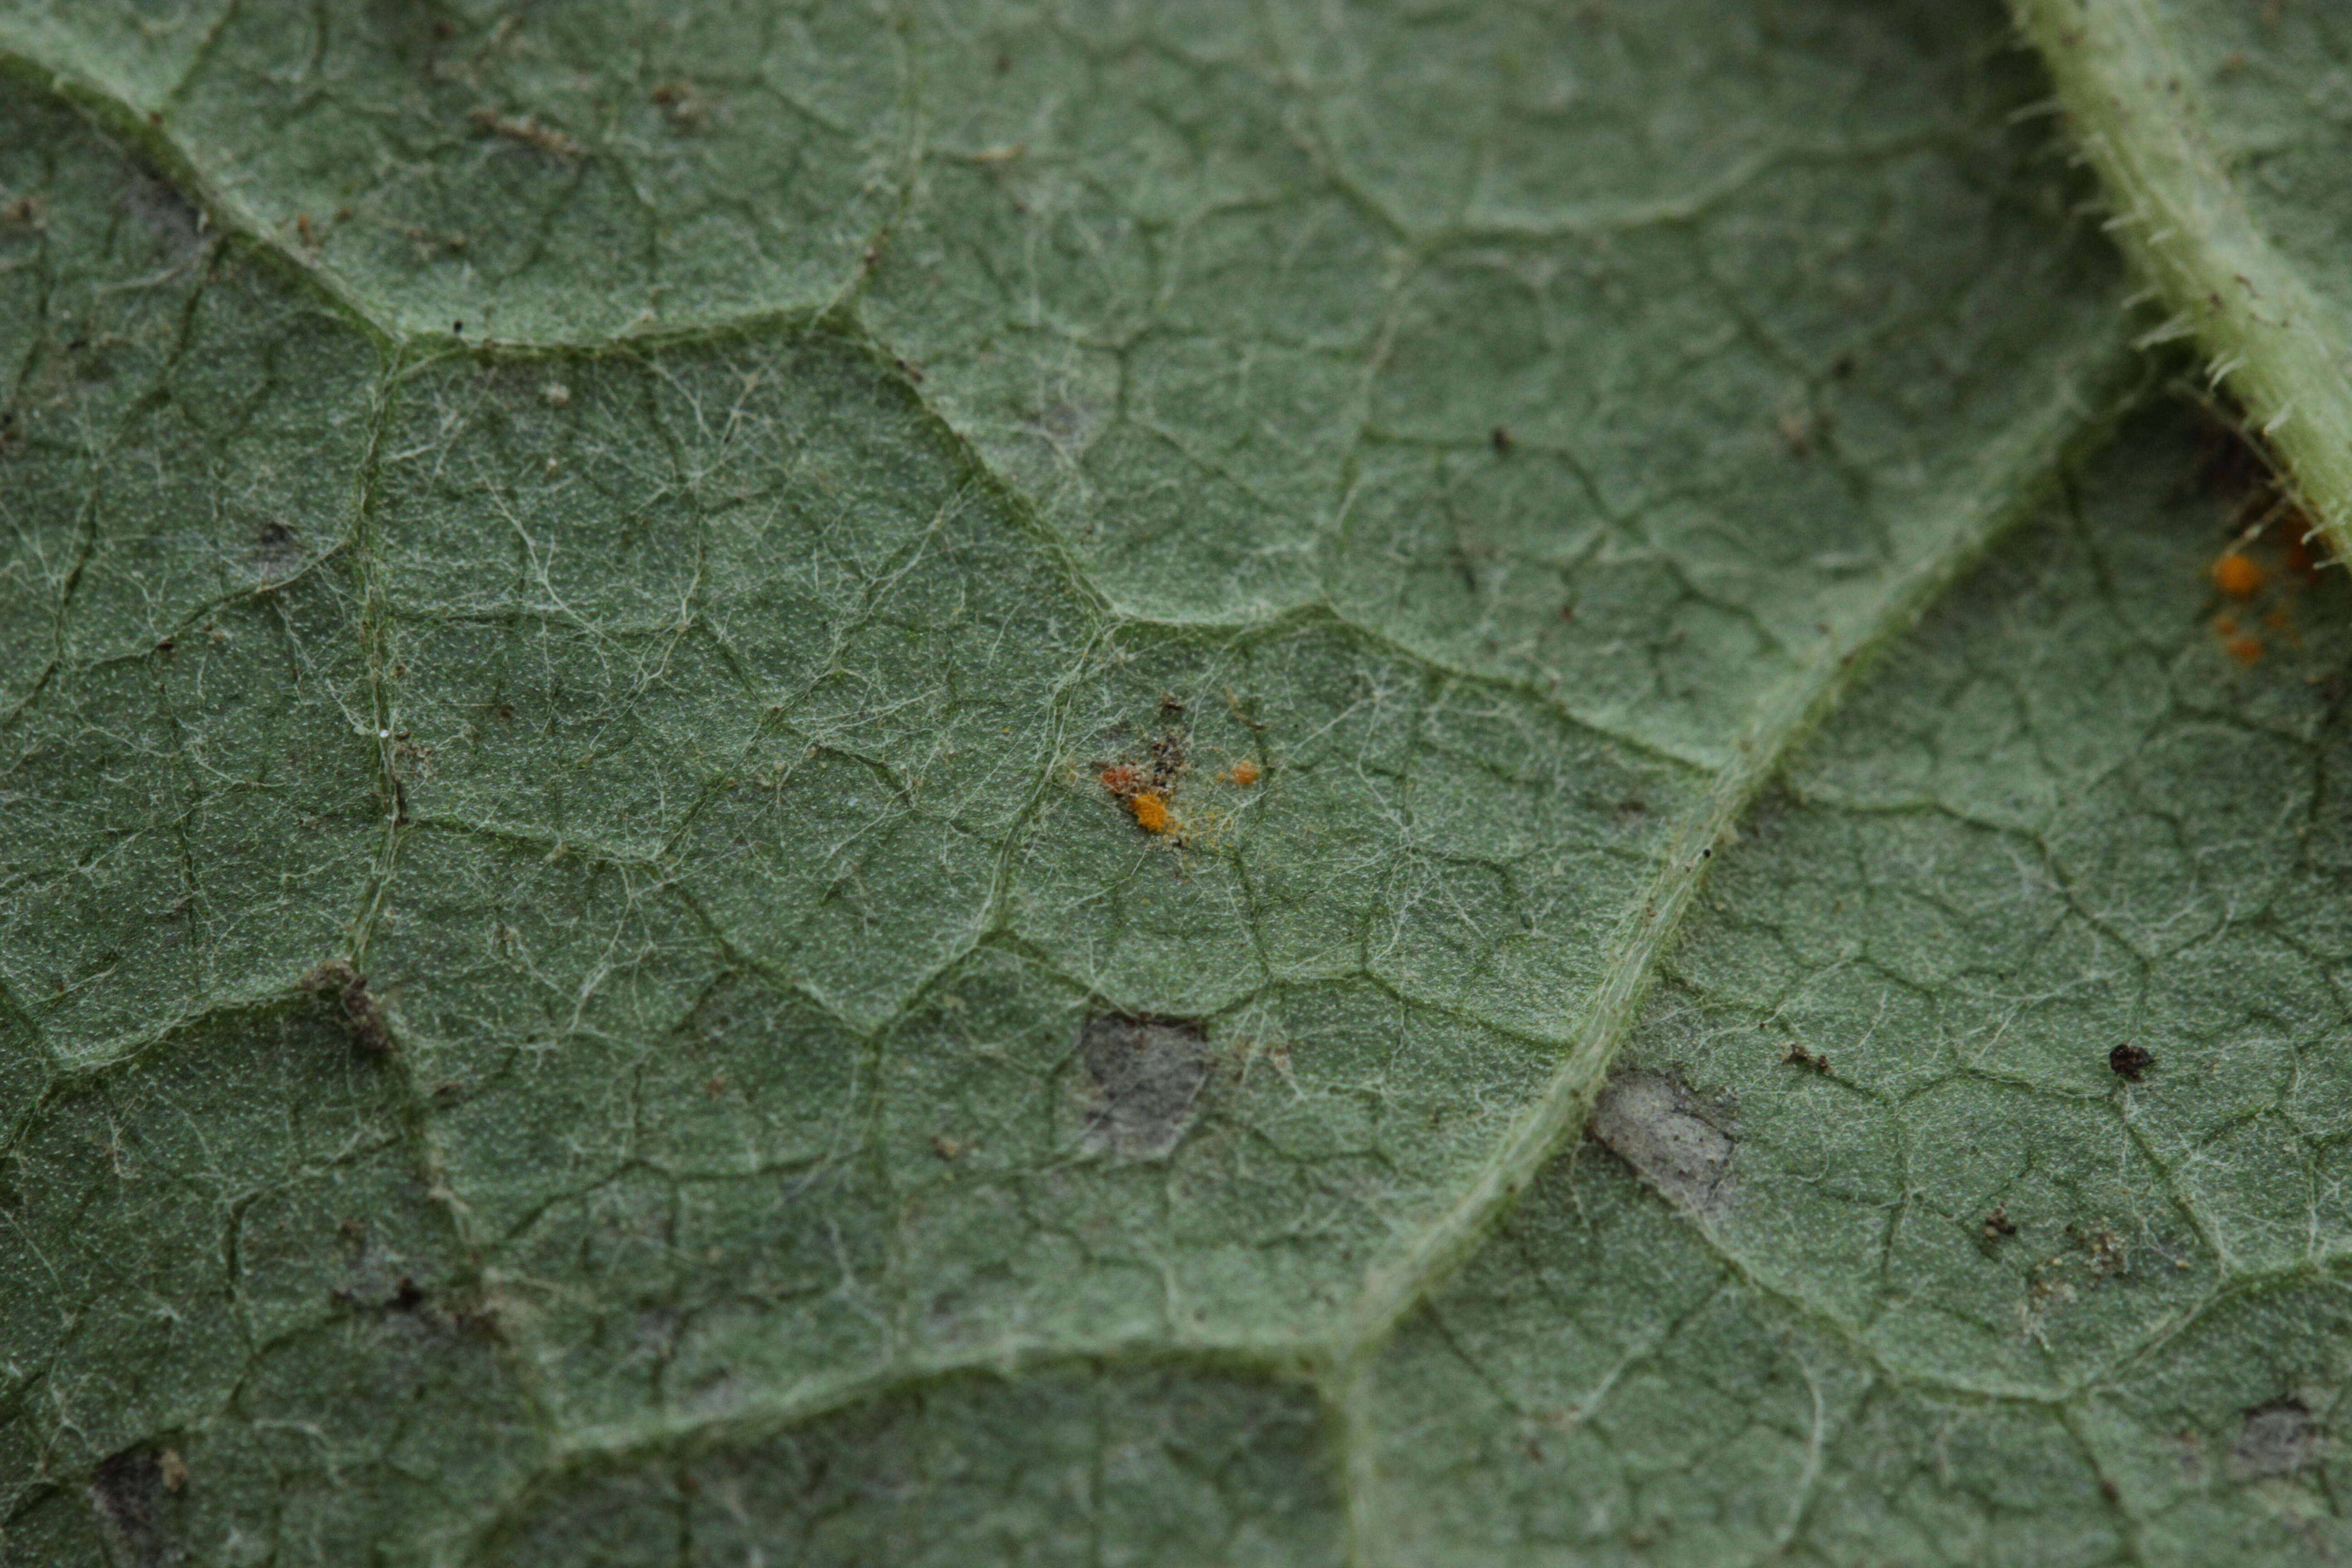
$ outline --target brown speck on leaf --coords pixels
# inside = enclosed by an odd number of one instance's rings
[[[316,248],[318,241],[315,226],[307,214],[297,214],[296,227],[299,244],[306,248]]]
[[[187,1482],[187,1468],[184,1459],[174,1448],[167,1447],[161,1451],[158,1459],[158,1468],[163,1486],[167,1492],[176,1494],[184,1489]]]
[[[1243,704],[1232,687],[1228,686],[1224,689],[1224,694],[1229,709],[1234,717],[1255,731],[1262,732],[1267,728],[1266,724],[1252,716]]]
[[[1776,428],[1792,457],[1802,459],[1811,457],[1813,445],[1813,431],[1811,420],[1801,413],[1790,412],[1781,414],[1776,422]]]
[[[1982,1233],[1987,1242],[1994,1242],[2002,1238],[2016,1236],[2019,1227],[2008,1217],[2004,1203],[1999,1205],[1986,1216],[1982,1224]]]
[[[919,365],[903,358],[896,360],[898,366],[910,380],[919,384],[924,381],[924,374]]]
[[[715,1100],[722,1097],[726,1091],[727,1081],[723,1074],[713,1074],[702,1084],[703,1091],[707,1098]]]
[[[405,1313],[413,1313],[419,1310],[426,1301],[426,1293],[411,1277],[404,1276],[398,1279],[394,1293],[386,1304],[394,1310]]]
[[[313,993],[334,993],[341,1004],[344,1026],[355,1044],[372,1055],[387,1056],[396,1048],[389,1031],[380,1002],[370,993],[366,980],[347,960],[332,959],[320,964],[302,978],[301,988]]]
[[[1807,1068],[1818,1073],[1827,1074],[1831,1063],[1825,1054],[1812,1052],[1800,1042],[1791,1042],[1785,1047],[1781,1059],[1786,1064]]]
[[[690,84],[681,79],[671,79],[657,85],[650,93],[650,100],[665,112],[674,131],[683,133],[694,132],[701,127],[705,117],[702,103]]]
[[[944,1134],[935,1134],[931,1140],[934,1152],[940,1160],[950,1162],[956,1160],[966,1151],[967,1145]]]
[[[1849,352],[1839,355],[1832,364],[1832,374],[1841,380],[1850,379],[1857,371],[1857,358],[1853,353]]]
[[[2092,1271],[2095,1275],[2106,1276],[2128,1273],[2127,1242],[2103,1217],[2088,1229],[2074,1233],[2078,1243],[2089,1257]]]
[[[1490,442],[1495,451],[1501,456],[1508,457],[1514,448],[1514,439],[1508,428],[1499,424],[1494,426],[1490,434]]]
[[[2145,1071],[2154,1064],[2155,1058],[2147,1049],[2135,1044],[2122,1044],[2112,1048],[2107,1057],[2108,1066],[2115,1074],[2128,1080],[2138,1081]]]

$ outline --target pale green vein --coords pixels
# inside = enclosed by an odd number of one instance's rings
[[[1581,1027],[1544,1090],[1517,1117],[1476,1173],[1435,1219],[1398,1250],[1371,1267],[1330,1360],[1336,1386],[1329,1396],[1344,1436],[1353,1562],[1378,1561],[1378,1450],[1367,1426],[1372,1366],[1396,1328],[1427,1294],[1465,1262],[1486,1232],[1582,1121],[1640,1013],[1645,993],[1703,883],[1716,848],[1734,841],[1739,822],[1795,748],[1839,703],[1872,655],[1898,637],[2006,531],[2041,504],[2065,460],[2105,439],[2140,381],[2137,358],[2095,331],[2063,361],[2070,368],[2035,416],[2014,426],[1953,487],[1958,500],[1937,549],[1893,577],[1851,638],[1825,646],[1811,665],[1748,724],[1698,811],[1685,821],[1640,904],[1629,916]]]
[[[2341,558],[2352,552],[2352,384],[2343,365],[2344,324],[2258,228],[2217,152],[2193,82],[2147,0],[2011,0],[2019,23],[2044,57],[2073,131],[2118,209],[2108,226],[2172,314],[2144,341],[2192,338],[2283,460],[2303,501]]]

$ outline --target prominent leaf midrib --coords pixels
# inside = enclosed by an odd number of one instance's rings
[[[2080,385],[2064,385],[2034,417],[2011,429],[1955,488],[1961,491],[1937,548],[1895,575],[1849,635],[1822,644],[1809,665],[1762,709],[1732,747],[1704,803],[1677,830],[1641,905],[1628,919],[1568,1054],[1538,1099],[1521,1113],[1486,1162],[1441,1215],[1392,1260],[1370,1269],[1340,1355],[1349,1360],[1376,1349],[1433,1283],[1449,1274],[1491,1221],[1580,1122],[1634,1021],[1643,994],[1705,878],[1713,849],[1735,837],[1737,826],[1795,747],[1837,704],[1874,653],[1898,637],[2011,525],[2022,521],[2047,492],[2063,457],[2095,440],[2120,411],[2135,360],[2103,330],[2073,358]]]
[[[1370,1382],[1379,1352],[1431,1291],[1454,1272],[1562,1142],[1579,1129],[1639,1014],[1645,993],[1705,879],[1715,847],[1733,841],[1738,825],[1793,751],[1836,706],[1876,652],[1902,635],[2010,528],[2025,521],[2053,490],[2065,459],[2095,446],[2133,400],[2138,359],[2108,331],[2100,330],[2065,361],[2075,370],[2034,417],[2011,427],[1955,486],[1958,495],[1938,546],[1891,580],[1847,638],[1832,643],[1751,721],[1697,811],[1685,819],[1612,955],[1574,1042],[1540,1096],[1528,1105],[1441,1215],[1397,1253],[1370,1268],[1342,1336],[1328,1353],[1328,1396],[1341,1436],[1352,1563],[1372,1563],[1382,1531],[1378,1441],[1370,1415]]]
[[[2071,128],[2118,209],[2107,225],[2172,314],[2143,342],[2191,336],[2285,464],[2302,501],[2340,559],[2352,559],[2352,384],[2339,358],[2346,325],[2259,228],[2216,149],[2200,95],[2147,0],[2011,0],[2016,16],[2047,63]]]

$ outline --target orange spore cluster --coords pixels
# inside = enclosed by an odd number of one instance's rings
[[[1260,769],[1253,760],[1243,759],[1234,763],[1224,776],[1236,785],[1245,787],[1254,785],[1260,776]]]
[[[2260,661],[2265,653],[2264,646],[2259,638],[2252,636],[2239,636],[2226,639],[2223,645],[2224,650],[2231,658],[2242,666],[2251,666]]]
[[[2263,569],[2251,558],[2232,550],[2214,562],[2211,572],[2215,584],[2224,594],[2236,598],[2249,598],[2261,588],[2264,576]]]
[[[1126,802],[1139,826],[1152,834],[1165,834],[1172,823],[1167,802],[1159,795],[1147,791],[1134,794]]]

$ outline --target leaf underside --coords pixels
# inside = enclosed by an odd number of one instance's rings
[[[0,5],[0,1561],[52,1563],[2318,1563],[2349,1550],[2328,1437],[2351,1370],[2347,588],[2284,528],[2239,538],[2270,481],[2231,432],[2161,387],[2084,182],[2034,108],[2051,89],[1992,5],[1836,0],[1514,6],[394,6]]]

